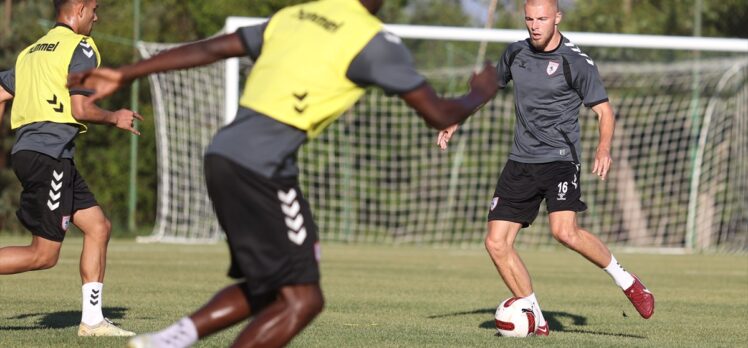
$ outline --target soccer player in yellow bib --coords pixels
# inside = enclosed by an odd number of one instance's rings
[[[242,28],[234,33],[186,45],[119,69],[99,69],[71,76],[70,84],[97,90],[92,99],[102,98],[133,79],[157,72],[203,65],[231,57],[248,56],[255,62],[245,87],[236,119],[217,133],[206,150],[205,171],[208,190],[221,226],[226,233],[231,255],[229,275],[240,281],[221,290],[203,307],[164,330],[130,339],[130,347],[187,347],[202,338],[253,317],[234,342],[234,347],[276,347],[286,345],[322,311],[324,300],[319,284],[319,247],[317,230],[310,208],[299,187],[296,158],[299,147],[316,135],[345,111],[363,94],[365,86],[378,86],[390,94],[397,94],[419,113],[430,126],[441,129],[465,119],[493,96],[497,90],[497,73],[490,67],[473,76],[468,94],[455,99],[441,99],[413,66],[409,52],[396,36],[383,30],[382,23],[374,16],[384,0],[323,0],[284,8],[263,24]]]
[[[131,336],[135,334],[119,328],[103,317],[102,309],[107,247],[111,231],[111,224],[76,168],[73,159],[75,147],[73,138],[87,130],[84,122],[107,124],[138,134],[132,127],[133,120],[142,118],[132,111],[124,109],[113,112],[101,109],[85,100],[90,91],[83,89],[66,87],[68,73],[96,68],[100,61],[98,50],[93,40],[89,36],[97,19],[96,10],[98,5],[96,0],[54,0],[57,24],[46,34],[19,54],[14,69],[0,73],[0,104],[12,98],[11,125],[16,132],[16,140],[11,152],[12,166],[23,187],[17,218],[32,234],[31,245],[0,248],[0,274],[11,274],[51,268],[58,262],[62,241],[71,222],[83,232],[84,241],[80,261],[80,272],[82,283],[82,315],[78,336]]]

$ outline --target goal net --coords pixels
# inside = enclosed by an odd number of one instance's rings
[[[591,171],[599,128],[594,113],[584,107],[580,115],[583,151],[581,185],[589,210],[579,215],[579,224],[613,246],[687,251],[748,249],[748,116],[748,40],[655,37],[630,35],[565,33],[595,59],[618,117],[612,152],[613,166],[607,180],[601,182]],[[515,120],[512,84],[462,125],[445,153],[435,146],[436,135],[403,101],[371,88],[359,102],[317,138],[303,146],[299,158],[302,186],[313,208],[322,241],[459,246],[480,246],[486,230],[486,216],[493,190],[512,143]],[[214,132],[234,116],[240,89],[253,64],[247,59],[151,76],[158,139],[159,199],[156,227],[150,241],[206,242],[223,238],[209,203],[202,175],[202,153]],[[488,59],[496,60],[507,43],[525,38],[525,31],[403,26],[387,26],[411,48],[419,68],[443,95],[463,93],[480,40],[490,40]],[[530,247],[553,245],[544,204],[534,224],[517,235],[517,244]],[[140,50],[145,57],[171,46],[165,44],[143,43]],[[237,26],[258,23],[259,19],[230,19],[226,30],[235,30]],[[697,48],[704,51],[700,57],[691,51]]]

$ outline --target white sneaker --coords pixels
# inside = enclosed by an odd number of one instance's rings
[[[89,326],[83,323],[79,324],[78,336],[106,336],[113,337],[134,336],[136,333],[119,328],[112,323],[109,319],[105,318],[100,323],[94,326]]]

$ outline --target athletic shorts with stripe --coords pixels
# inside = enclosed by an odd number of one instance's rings
[[[564,161],[545,163],[524,163],[508,160],[498,180],[488,214],[488,221],[501,220],[519,223],[524,227],[528,227],[538,215],[541,202],[545,198],[548,212],[565,211],[581,212],[587,209],[586,205],[581,199],[580,166],[574,162]]]
[[[20,199],[20,207],[16,213],[19,220],[32,234],[51,241],[62,242],[74,213],[78,210],[89,208],[98,205],[94,196],[90,191],[82,176],[78,172],[72,159],[63,158],[56,159],[34,151],[19,151],[11,156],[12,167],[23,188]]]
[[[297,178],[266,178],[221,156],[208,154],[205,158],[205,175],[209,195],[213,203],[218,220],[227,237],[231,256],[230,278],[243,278],[247,281],[250,300],[276,291],[283,286],[301,284],[318,283],[320,278],[319,269],[319,248],[317,228],[313,220],[309,205],[302,195]]]

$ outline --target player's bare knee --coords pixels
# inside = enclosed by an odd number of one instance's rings
[[[505,255],[513,249],[513,245],[507,241],[501,238],[494,238],[490,234],[485,237],[484,244],[489,254],[494,255]]]
[[[41,270],[53,268],[57,264],[59,257],[59,253],[46,251],[47,252],[40,252],[36,253],[32,263],[32,267],[36,270]]]
[[[324,307],[324,299],[319,291],[314,291],[308,293],[303,296],[301,301],[297,302],[300,308],[296,308],[296,312],[302,312],[305,316],[314,317],[320,313],[321,313]]]
[[[88,231],[84,231],[86,237],[92,238],[106,242],[110,239],[112,226],[110,220],[105,218],[93,225]]]
[[[293,312],[296,317],[303,317],[311,319],[321,313],[324,307],[324,299],[319,288],[312,288],[310,289],[305,289],[290,296],[285,296],[285,301],[289,310]]]
[[[324,298],[321,293],[322,292],[317,292],[317,294],[311,298],[308,304],[309,305],[308,310],[309,310],[309,314],[313,316],[316,316],[324,310],[325,302]]]
[[[552,229],[552,233],[554,238],[561,243],[566,246],[572,247],[572,246],[576,245],[579,239],[579,234],[577,229],[572,227],[557,227]]]

